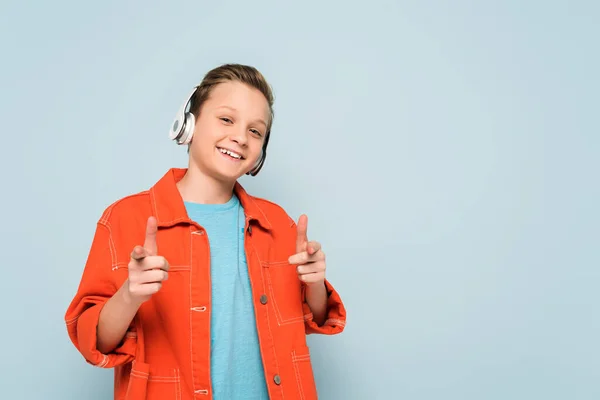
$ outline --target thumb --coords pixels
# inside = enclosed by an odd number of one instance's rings
[[[144,247],[148,254],[152,256],[157,254],[157,245],[156,241],[157,229],[157,223],[156,218],[152,216],[148,218],[147,222],[145,238]]]
[[[308,243],[307,232],[308,217],[303,213],[299,218],[297,225],[296,252],[299,253],[306,250],[307,244]]]

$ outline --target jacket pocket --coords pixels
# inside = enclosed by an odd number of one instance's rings
[[[292,351],[292,362],[297,385],[298,398],[302,400],[317,400],[318,398],[311,360],[309,348],[304,346]]]
[[[168,399],[179,400],[182,398],[180,374],[178,369],[172,368],[159,367],[133,360],[129,380],[125,397],[125,400],[170,400]]]
[[[297,274],[296,265],[290,264],[287,260],[278,262],[264,262],[262,265],[265,272],[265,279],[269,291],[268,295],[274,308],[279,325],[295,323],[304,321],[301,290],[301,283]]]

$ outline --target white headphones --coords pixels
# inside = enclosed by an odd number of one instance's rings
[[[176,115],[174,122],[169,133],[169,138],[175,141],[180,145],[188,145],[191,141],[193,135],[195,124],[195,117],[188,109],[192,98],[198,89],[197,85],[189,95]],[[253,169],[246,173],[249,175],[255,176],[259,172],[263,165],[266,157],[266,152],[268,141],[270,136],[270,132],[266,134],[261,153],[261,155]]]
[[[191,101],[192,97],[199,87],[195,87],[177,113],[169,134],[169,138],[181,145],[185,145],[189,144],[192,138],[195,124],[195,118],[193,114],[187,110]]]

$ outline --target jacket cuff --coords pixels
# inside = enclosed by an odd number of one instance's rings
[[[319,334],[332,335],[341,333],[344,329],[346,324],[346,310],[339,294],[327,279],[325,283],[328,296],[326,318],[325,322],[320,326],[314,321],[312,312],[305,299],[305,292],[306,288],[303,285],[303,305],[306,334]]]
[[[135,354],[137,343],[136,331],[132,329],[128,331],[119,346],[109,353],[105,354],[101,353],[97,348],[97,329],[100,313],[105,303],[96,304],[83,311],[76,321],[67,324],[70,336],[72,341],[88,363],[99,368],[110,368],[130,362],[135,358]]]

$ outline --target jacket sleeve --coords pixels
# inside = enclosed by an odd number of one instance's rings
[[[325,281],[328,297],[327,304],[326,319],[324,323],[320,326],[314,321],[312,312],[306,300],[306,285],[302,283],[302,296],[305,326],[306,334],[321,334],[332,335],[341,333],[344,329],[346,324],[346,312],[345,307],[338,292],[333,287],[327,279]]]
[[[116,293],[117,289],[112,273],[112,268],[115,264],[115,249],[111,234],[110,227],[104,223],[98,222],[93,240],[78,289],[67,310],[65,318],[69,338],[88,363],[101,368],[111,368],[128,362],[134,359],[137,341],[134,330],[128,331],[122,342],[110,353],[104,354],[97,350],[97,329],[100,313],[105,303]]]

